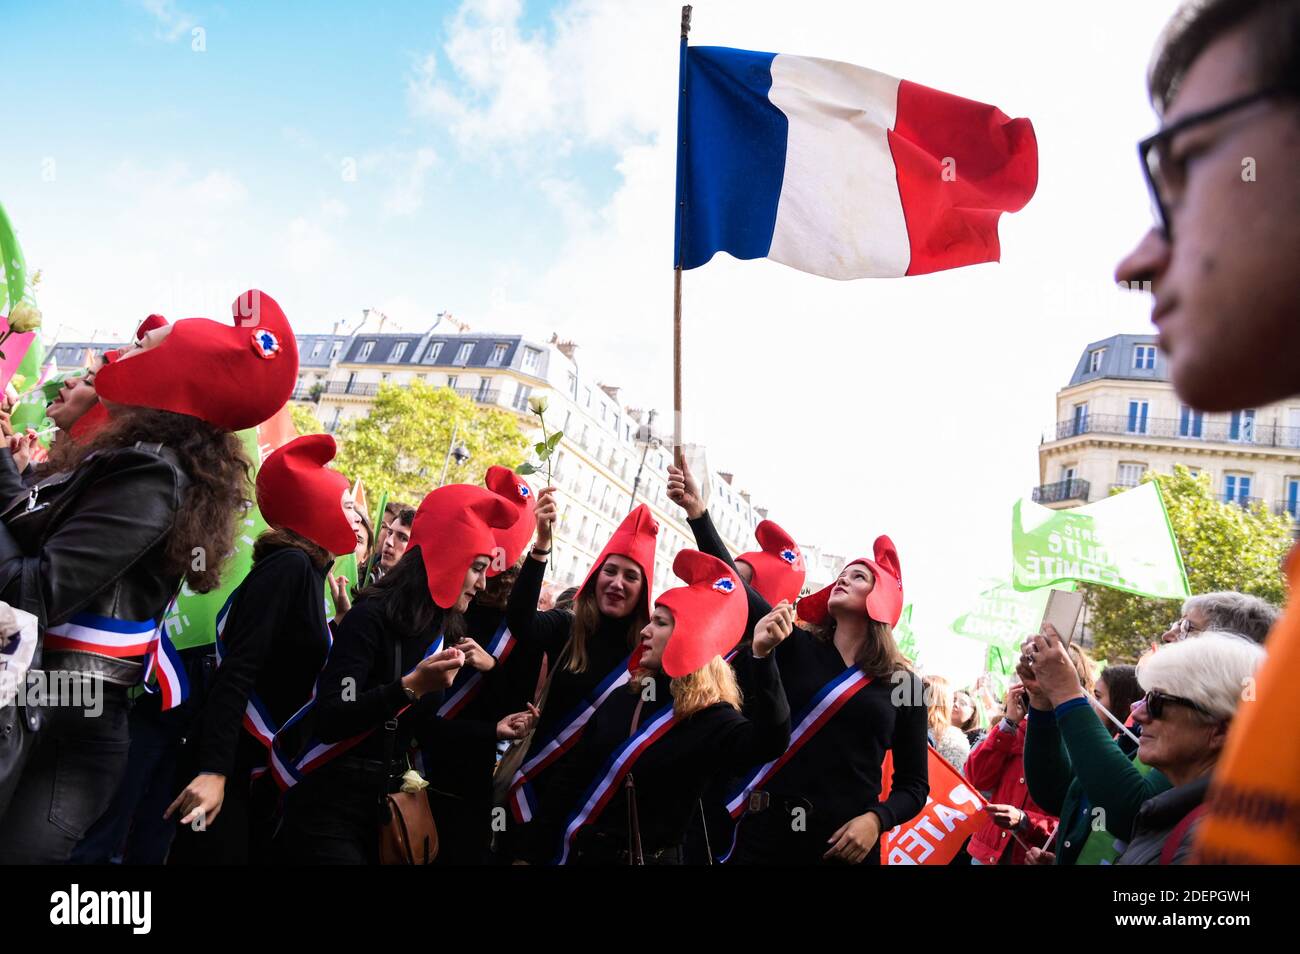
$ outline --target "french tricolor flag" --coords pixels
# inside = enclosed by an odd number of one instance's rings
[[[685,47],[679,125],[677,263],[686,270],[706,263],[720,250],[742,259],[766,257],[813,274],[839,279],[915,275],[999,259],[998,219],[1002,212],[1016,212],[1030,200],[1037,185],[1037,146],[1028,119],[1010,119],[995,107],[945,93],[861,67],[827,60],[716,47]]]

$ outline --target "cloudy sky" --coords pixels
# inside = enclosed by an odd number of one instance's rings
[[[671,279],[678,4],[661,0],[491,0],[359,4],[108,0],[95,4],[11,1],[5,10],[6,146],[0,153],[0,191],[32,267],[45,271],[40,300],[49,328],[63,338],[122,338],[145,313],[225,315],[236,292],[254,286],[275,294],[299,331],[325,331],[373,306],[415,331],[446,309],[475,329],[577,339],[580,363],[642,406],[671,407]],[[1149,329],[1147,301],[1112,288],[1113,265],[1150,222],[1134,145],[1155,126],[1142,81],[1153,43],[1175,0],[1100,0],[1082,7],[1019,0],[882,2],[699,0],[691,42],[840,59],[969,97],[1033,119],[1040,148],[1040,187],[1025,211],[1002,219],[1003,262],[916,278],[836,283],[764,261],[737,262],[724,255],[685,276],[685,431],[799,538],[858,555],[883,531],[896,539],[919,631],[937,633],[971,602],[983,579],[1008,572],[1010,504],[1037,483],[1037,444],[1082,347],[1099,337]]]

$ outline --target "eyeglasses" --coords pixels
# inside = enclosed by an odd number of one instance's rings
[[[1196,633],[1201,631],[1201,627],[1194,625],[1187,617],[1182,617],[1169,628],[1177,632],[1177,640],[1183,640]]]
[[[1158,227],[1168,242],[1172,240],[1170,208],[1167,198],[1170,193],[1180,193],[1185,183],[1185,161],[1171,161],[1168,150],[1173,138],[1191,128],[1204,124],[1278,94],[1282,91],[1280,87],[1270,87],[1188,116],[1160,130],[1138,144],[1140,162],[1154,204]]]
[[[1162,717],[1165,706],[1170,704],[1181,705],[1208,716],[1214,715],[1197,703],[1183,697],[1173,695],[1157,690],[1150,690],[1141,701],[1145,706],[1147,712],[1151,718],[1158,719]]]

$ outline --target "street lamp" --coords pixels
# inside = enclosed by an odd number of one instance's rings
[[[439,485],[443,486],[446,482],[447,472],[450,461],[454,458],[458,467],[463,466],[470,458],[470,452],[463,442],[457,442],[458,424],[454,424],[452,437],[445,458]]]
[[[657,411],[650,409],[648,417],[648,422],[644,425],[639,425],[636,433],[635,442],[643,447],[643,453],[635,477],[629,507],[629,514],[635,508],[638,489],[648,452],[652,448],[658,449],[662,443],[658,438],[653,436],[652,425]]]

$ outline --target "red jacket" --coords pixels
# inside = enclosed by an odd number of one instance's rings
[[[1021,809],[1027,817],[1015,833],[1027,845],[1037,847],[1044,845],[1057,823],[1057,818],[1045,813],[1029,796],[1024,774],[1023,751],[1028,719],[1023,719],[1015,733],[1005,731],[999,722],[970,754],[964,766],[964,776],[993,804],[1008,804]],[[970,840],[968,851],[973,858],[986,865],[998,865],[1009,845],[1012,851],[1009,864],[1024,864],[1025,850],[1008,829],[1001,828],[990,819]]]

